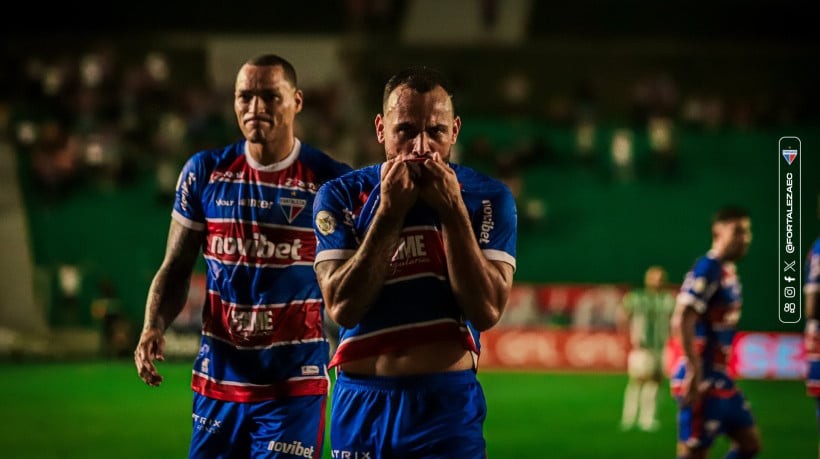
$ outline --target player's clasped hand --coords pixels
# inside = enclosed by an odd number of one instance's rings
[[[164,355],[165,341],[162,331],[155,329],[144,329],[134,355],[135,363],[139,376],[146,384],[156,387],[160,385],[164,378],[158,372],[154,364],[154,360],[164,361]]]
[[[382,167],[381,176],[381,206],[392,215],[399,217],[404,217],[409,209],[414,205],[418,198],[419,192],[415,177],[418,173],[417,164],[413,164],[403,161],[398,158],[393,158],[386,161]]]
[[[422,163],[423,168],[420,194],[423,200],[435,210],[440,216],[457,207],[461,197],[461,192],[459,183],[454,170],[447,163],[443,161],[440,154],[436,152],[431,155],[428,160]]]

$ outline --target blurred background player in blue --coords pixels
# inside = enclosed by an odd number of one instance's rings
[[[320,184],[351,169],[294,136],[295,117],[303,108],[303,98],[293,66],[279,55],[263,55],[247,61],[237,72],[234,109],[244,139],[220,149],[200,151],[187,160],[178,180],[165,257],[151,285],[146,306],[144,324],[134,358],[140,378],[150,386],[159,386],[163,379],[153,361],[164,359],[164,332],[182,309],[200,249],[207,265],[207,295],[204,307],[200,350],[193,367],[192,386],[194,392],[191,458],[260,458],[321,457],[325,426],[325,410],[329,388],[328,346],[323,329],[323,299],[312,268],[315,251],[311,207]]]
[[[745,209],[737,206],[726,206],[717,211],[711,220],[712,246],[706,254],[698,258],[686,276],[680,290],[672,320],[673,332],[677,333],[684,355],[673,370],[671,389],[678,405],[678,435],[677,458],[705,458],[717,437],[723,433],[729,437],[731,445],[725,459],[753,458],[760,449],[760,436],[747,400],[727,373],[730,347],[740,318],[742,301],[741,285],[735,263],[747,254],[752,238],[750,215]]]
[[[383,112],[375,117],[376,137],[384,146],[387,161],[363,168],[322,185],[313,207],[318,243],[315,267],[330,316],[341,325],[340,342],[330,366],[338,369],[331,412],[331,450],[336,457],[407,458],[486,458],[486,443],[482,432],[487,410],[482,388],[476,377],[479,351],[479,332],[490,328],[500,320],[511,289],[515,267],[517,219],[513,195],[502,182],[450,161],[450,155],[461,128],[461,119],[455,115],[451,87],[440,72],[424,67],[405,69],[389,79],[383,91]]]
[[[805,338],[805,346],[807,365],[806,387],[808,396],[816,398],[817,408],[818,430],[820,427],[820,303],[820,236],[814,242],[806,260],[805,271],[804,296],[806,315]],[[820,458],[820,440],[818,446],[818,458]]]
[[[648,268],[645,273],[643,287],[632,290],[625,295],[617,315],[619,329],[629,334],[630,350],[627,362],[628,383],[624,395],[621,423],[623,429],[630,429],[637,423],[638,428],[645,431],[655,431],[660,427],[656,415],[656,404],[659,385],[664,376],[664,351],[669,335],[669,324],[676,300],[667,288],[667,271],[661,266],[654,265]]]

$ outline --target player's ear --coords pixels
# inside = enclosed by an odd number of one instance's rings
[[[294,113],[300,113],[303,107],[303,94],[302,90],[298,89],[296,89],[294,95]]]
[[[459,133],[460,131],[461,124],[461,120],[459,116],[454,117],[453,127],[451,141],[452,144],[455,144]]]
[[[384,120],[382,114],[377,114],[374,122],[375,126],[377,139],[380,144],[383,144],[385,140],[384,135],[384,128],[385,130]]]

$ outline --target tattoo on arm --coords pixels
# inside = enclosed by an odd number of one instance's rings
[[[169,230],[165,256],[161,266],[154,277],[149,291],[145,316],[144,328],[158,328],[164,331],[181,311],[186,302],[192,273],[204,240],[204,232],[188,229],[172,219]]]

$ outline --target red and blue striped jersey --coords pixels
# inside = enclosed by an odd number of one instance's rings
[[[375,303],[361,321],[352,328],[341,327],[339,345],[331,362],[331,367],[346,362],[441,340],[459,339],[466,349],[478,354],[480,350],[479,334],[464,317],[451,289],[447,269],[447,257],[455,255],[445,253],[442,239],[441,224],[435,212],[420,200],[406,216],[400,244],[389,265],[386,281]],[[316,263],[327,260],[345,260],[351,257],[359,247],[372,221],[380,202],[380,163],[360,169],[328,182],[320,188],[314,206],[317,246]],[[472,223],[473,233],[484,256],[488,259],[507,263],[515,267],[517,228],[517,214],[514,199],[509,189],[502,182],[458,164],[451,164],[462,187],[462,196]]]
[[[186,227],[206,233],[202,251],[207,267],[207,293],[202,315],[201,347],[193,365],[192,389],[206,396],[231,402],[251,402],[298,395],[326,394],[328,389],[327,365],[329,348],[323,330],[323,300],[312,268],[317,245],[312,226],[313,201],[321,184],[352,169],[297,139],[294,148],[285,160],[269,165],[258,164],[247,152],[244,140],[217,150],[200,151],[186,162],[178,180],[172,218]]]
[[[742,287],[736,271],[736,265],[732,262],[718,260],[712,252],[698,258],[686,275],[677,298],[678,307],[692,307],[698,314],[695,325],[694,347],[701,359],[704,380],[720,385],[724,389],[733,391],[734,387],[728,376],[727,368],[732,343],[740,317],[742,301]],[[680,384],[685,373],[682,368],[686,363],[683,357],[677,366],[676,376],[671,381],[673,393],[682,388]]]
[[[818,237],[813,244],[806,258],[805,267],[805,276],[804,293],[820,292],[820,237]]]
[[[806,360],[807,364],[806,377],[806,383],[807,393],[811,396],[820,397],[820,323],[811,317],[807,317],[804,336],[805,340]],[[808,294],[812,293],[816,295],[820,295],[820,237],[818,237],[813,244],[806,258],[805,266],[804,293]]]

